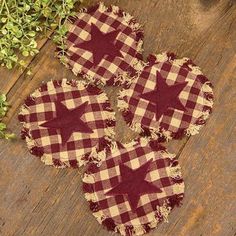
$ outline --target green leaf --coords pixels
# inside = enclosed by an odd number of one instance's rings
[[[27,65],[17,56],[20,52],[24,57],[33,56],[38,53],[37,42],[38,32],[44,32],[39,36],[43,37],[47,36],[48,29],[49,30],[55,31],[53,41],[58,44],[64,56],[66,46],[64,43],[64,37],[68,31],[66,26],[62,24],[68,17],[75,14],[72,9],[73,9],[76,3],[81,2],[81,0],[23,0],[19,1],[15,0],[4,0],[7,4],[0,4],[1,11],[0,16],[0,65],[12,69],[16,64],[23,68]]]
[[[24,10],[27,11],[31,10],[30,9],[30,6],[26,4],[24,6]]]
[[[6,23],[7,19],[8,18],[2,17],[1,20],[2,23]]]
[[[26,74],[29,76],[32,75],[32,71],[33,70],[29,69]]]
[[[2,131],[6,130],[7,127],[5,123],[0,122],[0,130]]]
[[[4,94],[0,94],[0,105],[1,103],[6,101],[6,95]]]
[[[29,56],[29,52],[27,51],[23,51],[22,54],[23,56],[28,57]]]
[[[4,27],[1,31],[3,35],[7,35],[8,32]]]
[[[6,133],[5,135],[5,139],[10,140],[12,140],[16,138],[16,135],[13,133]]]
[[[12,61],[8,60],[6,63],[6,67],[9,69],[12,69],[13,68]]]
[[[29,31],[29,33],[27,35],[31,37],[35,37],[36,36],[36,32],[34,31]]]

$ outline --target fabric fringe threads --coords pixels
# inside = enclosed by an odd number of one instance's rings
[[[76,168],[85,164],[90,160],[90,154],[91,152],[95,153],[103,150],[98,148],[98,144],[104,139],[106,139],[106,145],[109,145],[115,134],[114,130],[115,124],[115,114],[111,108],[108,98],[102,91],[93,85],[85,82],[87,81],[77,81],[64,79],[60,81],[50,81],[44,84],[28,97],[22,107],[18,117],[19,121],[24,125],[21,131],[21,136],[26,142],[31,154],[39,157],[44,164],[53,166],[59,168],[71,167]],[[86,145],[83,141],[83,133],[72,137],[65,147],[59,143],[60,138],[56,137],[61,134],[52,130],[40,127],[42,123],[51,117],[51,120],[55,115],[52,109],[53,103],[58,99],[62,101],[61,103],[70,104],[72,107],[80,104],[78,100],[73,104],[74,99],[81,99],[84,101],[88,100],[91,105],[92,113],[95,112],[93,116],[88,115],[84,118],[88,117],[88,122],[97,127],[91,135],[85,136],[86,140]],[[101,120],[97,120],[96,116],[100,117]],[[104,144],[102,148],[107,148]]]
[[[83,9],[75,16],[68,19],[67,25],[69,30],[64,43],[66,46],[66,50],[57,49],[57,54],[63,64],[68,68],[77,76],[81,76],[85,79],[97,85],[121,86],[126,87],[137,77],[142,68],[143,37],[144,37],[142,26],[130,14],[123,11],[118,7],[112,5],[108,7],[103,4],[105,3],[100,3],[87,9]],[[108,55],[102,59],[98,65],[94,65],[94,53],[88,49],[84,50],[79,46],[77,46],[92,40],[92,30],[89,35],[88,33],[92,27],[97,27],[104,35],[115,30],[121,30],[116,39],[118,47],[123,57],[123,58],[115,57],[111,60]]]
[[[199,67],[196,66],[190,59],[186,58],[180,59],[176,59],[176,55],[172,53],[165,53],[160,54],[156,55],[150,55],[148,58],[148,62],[142,71],[149,71],[149,68],[156,67],[161,68],[162,65],[169,65],[162,74],[169,74],[166,78],[172,77],[171,73],[177,73],[171,71],[172,65],[180,71],[185,71],[184,73],[188,81],[188,73],[195,77],[195,81],[191,81],[189,82],[194,83],[200,88],[201,98],[201,104],[196,104],[201,107],[201,108],[192,124],[193,116],[187,128],[175,126],[175,129],[171,129],[172,124],[167,124],[170,126],[166,130],[167,123],[163,126],[161,122],[157,122],[153,125],[147,126],[140,123],[140,119],[142,119],[142,116],[138,117],[135,113],[131,111],[130,107],[132,106],[131,98],[133,93],[135,92],[134,88],[135,84],[139,83],[139,77],[128,88],[124,88],[118,95],[118,107],[122,114],[126,122],[130,127],[134,131],[138,133],[142,136],[147,136],[160,142],[164,142],[169,141],[172,139],[179,139],[186,135],[188,136],[198,134],[200,130],[205,123],[212,111],[213,103],[213,87],[209,80],[203,75]],[[143,84],[142,76],[143,76],[141,71],[140,80]],[[196,116],[196,112],[192,108],[192,113]],[[135,94],[133,95],[137,97],[139,95]],[[183,121],[185,122],[185,126],[188,121]],[[162,73],[162,69],[160,69],[160,73]],[[188,101],[186,102],[190,103],[193,101]],[[177,121],[181,124],[181,120]],[[134,105],[132,110],[135,110]],[[143,112],[145,119],[145,112]],[[139,105],[136,106],[140,109]]]
[[[184,185],[179,164],[174,154],[168,153],[165,148],[156,141],[150,142],[143,138],[141,138],[126,144],[121,144],[117,142],[113,142],[110,146],[105,159],[98,164],[89,164],[83,178],[83,188],[86,200],[89,202],[90,209],[97,220],[101,224],[109,231],[113,231],[125,236],[132,235],[141,235],[148,232],[152,229],[157,227],[158,223],[163,221],[168,223],[168,216],[173,207],[180,206],[184,196]],[[136,171],[148,163],[151,165],[147,173],[146,181],[150,182],[155,179],[152,183],[156,186],[160,187],[160,183],[168,178],[169,180],[162,186],[160,195],[155,195],[158,199],[156,208],[152,208],[155,201],[154,195],[147,195],[140,201],[137,210],[131,211],[129,207],[129,201],[127,201],[127,195],[123,195],[123,198],[119,198],[122,194],[116,194],[116,198],[106,194],[111,191],[111,188],[117,188],[117,181],[124,181],[124,177],[120,178],[121,170],[121,164],[129,167],[132,166],[132,171]],[[144,218],[143,213],[139,216],[139,211],[146,214]],[[142,206],[142,202],[146,207],[141,210]],[[165,187],[169,189],[167,194]],[[136,156],[131,154],[136,152]],[[163,170],[159,172],[159,168]],[[138,224],[133,222],[141,222]],[[152,215],[152,220],[149,219]]]

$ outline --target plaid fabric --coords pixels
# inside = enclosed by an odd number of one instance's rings
[[[130,79],[126,76],[127,72],[134,75],[135,71],[132,66],[141,56],[141,50],[140,46],[142,41],[143,34],[138,23],[128,14],[122,11],[117,6],[105,7],[102,2],[100,4],[77,14],[76,19],[73,19],[74,23],[70,25],[70,27],[66,42],[67,50],[66,56],[67,58],[66,63],[76,75],[81,74],[88,79],[100,84],[104,84],[108,83],[109,85],[114,84],[124,83],[124,76]],[[91,24],[94,24],[102,33],[108,33],[117,30],[121,31],[118,35],[114,43],[123,56],[123,58],[119,57],[112,58],[106,55],[97,66],[94,66],[93,61],[93,54],[86,50],[76,47],[74,45],[90,40]]]
[[[204,123],[211,111],[213,95],[211,85],[206,77],[202,75],[200,69],[193,64],[190,60],[186,58],[179,60],[175,59],[175,55],[163,53],[159,55],[150,55],[148,65],[145,67],[140,76],[128,89],[121,91],[119,99],[119,103],[123,105],[118,105],[123,112],[125,120],[130,124],[133,130],[149,135],[154,133],[159,134],[159,137],[163,137],[165,141],[172,138],[180,138],[186,134],[195,134]],[[188,82],[178,97],[186,109],[186,111],[182,111],[170,107],[158,121],[155,118],[155,105],[144,99],[140,99],[140,95],[151,91],[155,88],[157,72],[159,72],[169,86],[180,83]]]
[[[114,118],[114,114],[111,109],[106,96],[101,90],[95,87],[88,85],[81,81],[75,82],[64,79],[61,81],[51,81],[43,85],[38,89],[29,97],[26,100],[18,119],[23,122],[22,137],[25,138],[32,154],[40,156],[42,161],[49,165],[54,165],[60,167],[70,166],[75,167],[79,166],[85,163],[90,153],[98,148],[100,142],[104,142],[104,137],[113,135],[113,128],[115,125]],[[74,109],[83,103],[88,102],[85,113],[80,118],[93,130],[93,133],[87,133],[73,132],[66,144],[62,146],[61,139],[60,130],[54,129],[49,129],[39,125],[56,117],[55,101],[59,101],[63,104],[70,110]]]
[[[180,170],[178,163],[173,154],[170,154],[159,145],[148,144],[144,144],[139,141],[124,146],[107,153],[106,159],[101,163],[100,167],[90,164],[83,178],[85,195],[87,199],[90,203],[90,207],[99,222],[106,226],[109,229],[119,232],[123,235],[142,234],[155,227],[161,221],[166,219],[168,214],[173,207],[180,204],[183,197],[184,189],[184,185]],[[111,196],[107,196],[106,193],[120,183],[121,179],[119,164],[121,163],[135,170],[152,159],[152,163],[146,176],[145,180],[160,188],[163,192],[159,193],[145,194],[140,197],[136,211],[132,212],[127,196],[123,195]]]

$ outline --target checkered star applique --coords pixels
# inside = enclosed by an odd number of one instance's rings
[[[109,230],[121,233],[123,235],[141,235],[156,227],[160,221],[167,221],[168,215],[173,208],[180,205],[184,194],[184,184],[181,176],[180,167],[174,155],[167,152],[165,148],[155,141],[147,142],[141,139],[130,143],[122,145],[118,143],[113,144],[109,151],[107,151],[104,159],[98,164],[89,163],[83,178],[84,183],[83,187],[86,199],[88,200],[92,211],[97,220]]]
[[[51,81],[43,85],[27,98],[23,106],[19,115],[19,120],[23,123],[22,136],[26,141],[31,153],[40,157],[43,162],[47,165],[53,165],[57,167],[65,167],[69,166],[76,167],[80,166],[86,163],[89,159],[90,154],[104,149],[114,135],[115,118],[107,97],[100,89],[82,81],[69,81],[65,79],[59,81]]]
[[[131,15],[121,10],[116,6],[107,7],[102,3],[78,13],[75,17],[68,22],[69,30],[65,43],[66,47],[66,54],[62,56],[60,49],[59,49],[58,55],[73,72],[75,75],[81,75],[85,78],[97,84],[120,85],[125,85],[130,82],[136,77],[137,73],[142,67],[140,61],[139,61],[142,56],[142,45],[143,31],[141,27]]]
[[[212,86],[208,79],[203,75],[199,67],[195,66],[189,58],[177,59],[173,54],[164,53],[157,55],[150,55],[147,63],[140,75],[128,88],[124,88],[120,93],[118,99],[118,106],[121,111],[126,122],[129,124],[130,128],[144,136],[151,137],[161,142],[173,139],[179,139],[186,135],[192,135],[197,134],[202,126],[204,125],[212,110],[213,102],[213,97]]]

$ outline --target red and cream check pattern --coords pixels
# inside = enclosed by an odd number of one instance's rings
[[[38,89],[29,97],[26,100],[19,115],[19,119],[23,124],[22,135],[26,140],[32,154],[39,156],[44,163],[48,165],[52,165],[60,167],[70,166],[75,167],[83,165],[88,160],[90,152],[96,152],[99,148],[101,141],[104,145],[104,139],[108,139],[114,135],[113,127],[115,126],[114,115],[106,96],[100,89],[81,81],[68,81],[64,79],[60,81],[51,81],[43,85]],[[50,129],[45,127],[41,127],[40,125],[54,118],[56,114],[55,105],[55,101],[59,101],[63,104],[70,110],[74,109],[83,103],[88,102],[85,113],[81,117],[82,121],[86,123],[93,131],[93,133],[89,133],[73,132],[69,139],[65,145],[61,145],[61,136],[59,131],[55,129]]]
[[[194,65],[188,58],[180,59],[175,59],[175,55],[164,53],[159,55],[150,55],[148,65],[144,68],[139,77],[131,84],[129,88],[121,91],[119,97],[118,106],[122,112],[125,119],[132,129],[145,135],[150,136],[161,141],[165,141],[174,138],[178,139],[186,135],[192,135],[198,133],[199,129],[205,122],[211,112],[213,100],[212,86],[207,78],[203,75],[199,68]],[[180,101],[186,109],[186,111],[170,108],[165,113],[157,122],[155,118],[155,107],[147,100],[140,98],[140,94],[146,93],[155,90],[157,72],[159,72],[169,86],[180,83],[187,82],[187,84],[179,95],[179,99]]]
[[[131,143],[118,148],[114,146],[107,154],[105,160],[100,163],[100,167],[90,163],[83,179],[84,185],[85,197],[90,203],[90,207],[99,222],[106,226],[109,229],[119,232],[123,235],[127,235],[128,230],[131,236],[133,234],[139,235],[145,233],[152,228],[156,227],[157,223],[163,220],[167,221],[167,217],[170,211],[175,205],[179,205],[183,197],[184,191],[184,185],[180,171],[180,167],[174,155],[169,153],[157,143],[153,145],[153,143],[143,143],[142,139]],[[133,213],[126,196],[122,195],[112,196],[107,196],[106,193],[119,183],[121,179],[119,165],[121,163],[132,169],[137,169],[152,159],[149,171],[146,176],[145,180],[155,185],[163,191],[159,193],[146,194],[141,196],[138,205],[137,210]]]
[[[66,65],[77,75],[82,75],[87,79],[99,84],[124,84],[128,82],[132,76],[135,76],[136,70],[134,69],[138,64],[137,58],[141,58],[143,32],[139,24],[129,14],[122,11],[116,6],[106,7],[101,3],[96,6],[85,10],[77,14],[76,19],[73,19],[73,23],[69,22],[69,30],[66,42],[67,49],[66,56]],[[94,24],[101,32],[108,33],[117,30],[121,30],[114,43],[124,57],[118,57],[112,58],[106,55],[97,66],[94,66],[93,61],[93,55],[90,51],[76,47],[75,45],[85,42],[91,39],[91,25]],[[58,56],[62,56],[60,52]]]

